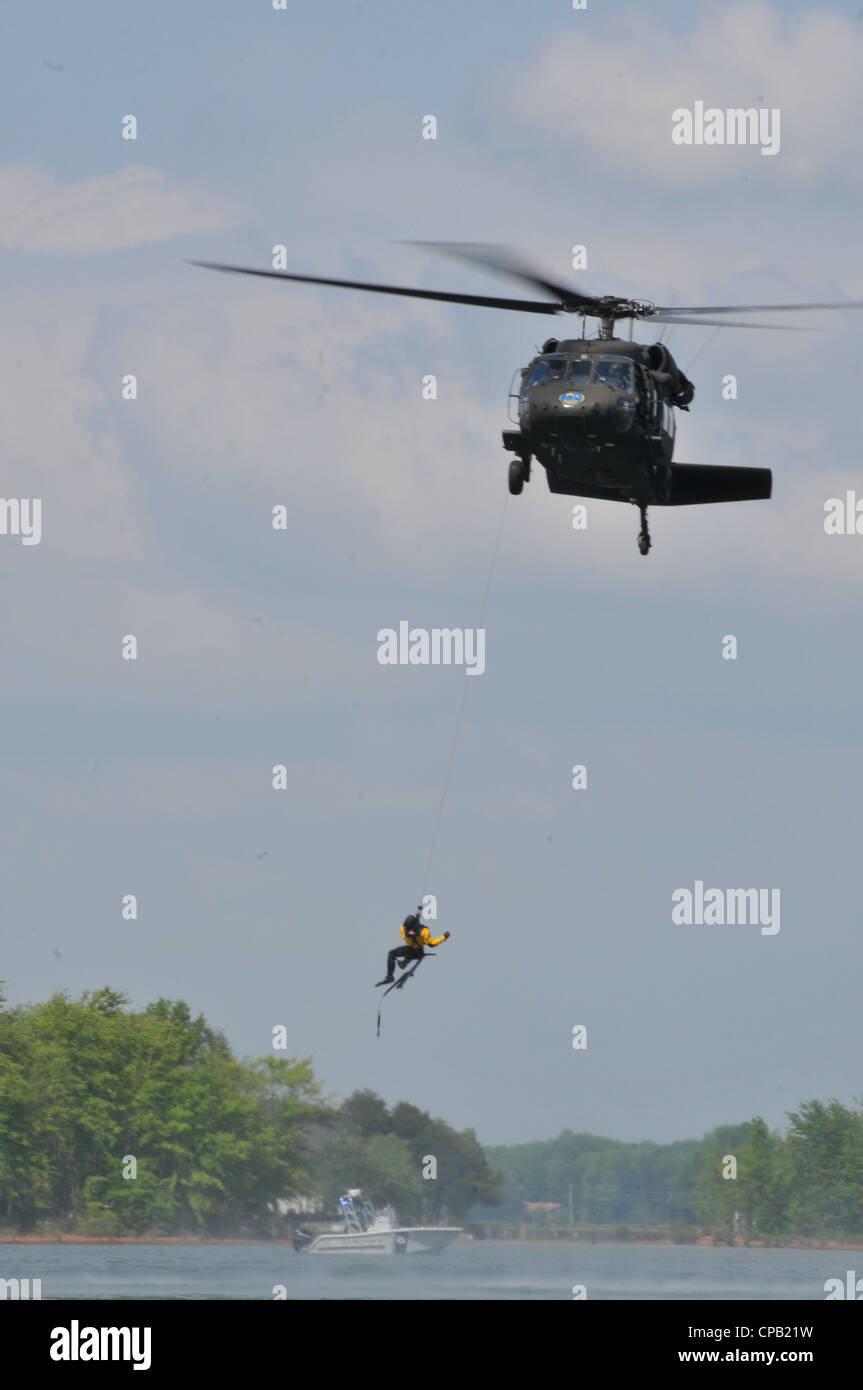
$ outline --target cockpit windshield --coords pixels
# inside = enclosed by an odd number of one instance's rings
[[[566,379],[567,385],[574,386],[585,385],[589,379],[592,363],[589,357],[575,358],[570,362]]]
[[[600,358],[596,366],[594,380],[595,384],[608,386],[613,389],[633,394],[634,388],[634,382],[632,362],[626,358],[609,356]]]
[[[624,357],[604,356],[598,359],[585,356],[569,359],[564,354],[550,354],[537,359],[533,364],[522,389],[549,383],[560,383],[570,387],[586,386],[589,382],[606,386],[618,391],[633,394],[635,389],[633,365],[630,359]]]
[[[551,382],[559,381],[563,375],[567,360],[564,355],[554,355],[538,359],[533,365],[528,378],[525,384],[525,388]]]

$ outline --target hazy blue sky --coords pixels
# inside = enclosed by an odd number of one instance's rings
[[[860,240],[863,25],[858,5],[623,3],[389,3],[151,5],[17,6],[0,53],[0,242],[6,274],[0,370],[3,496],[43,498],[42,544],[0,535],[5,795],[2,800],[3,942],[0,969],[13,1002],[111,984],[142,1004],[161,994],[188,999],[245,1054],[264,1055],[278,1023],[335,1094],[363,1086],[416,1103],[493,1143],[549,1137],[565,1127],[629,1139],[686,1137],[761,1113],[774,1125],[803,1098],[860,1095],[861,537],[824,535],[825,500],[862,486],[860,316],[811,315],[820,335],[674,328],[669,343],[697,391],[693,412],[679,417],[678,460],[773,467],[772,502],[652,512],[653,553],[638,556],[634,508],[592,502],[586,532],[571,529],[571,501],[550,495],[540,468],[522,497],[506,501],[506,395],[511,377],[551,330],[547,319],[212,275],[185,263],[194,256],[266,267],[277,243],[298,273],[379,278],[419,286],[508,293],[506,283],[398,243],[413,239],[505,241],[565,277],[574,243],[588,246],[584,288],[684,304],[863,298]],[[419,891],[465,677],[456,670],[378,666],[376,632],[386,626],[475,626],[503,507],[503,533],[485,618],[487,670],[471,686],[430,884],[452,938],[402,995],[391,996],[376,1040],[374,982]],[[781,151],[673,146],[671,112],[694,103],[781,109]],[[781,889],[781,928],[674,926],[671,893],[700,879],[708,886]],[[139,895],[139,921],[120,919],[124,893]],[[139,637],[138,662],[120,660],[125,633]],[[588,765],[588,790],[571,790],[572,764]],[[139,400],[121,400],[125,373],[138,375]],[[270,789],[275,763],[288,766],[288,790]],[[588,1026],[588,1051],[572,1050],[573,1025]],[[138,117],[137,142],[120,138],[124,115]],[[738,376],[738,400],[722,400],[724,374]],[[277,503],[289,507],[287,532],[269,524]],[[438,376],[439,399],[421,399],[425,374]],[[737,662],[720,657],[727,633],[739,639]],[[425,115],[438,118],[438,140],[420,138]]]

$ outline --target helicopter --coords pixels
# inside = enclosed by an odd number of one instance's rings
[[[557,283],[505,248],[467,243],[411,243],[504,275],[551,296],[542,301],[436,291],[251,268],[197,260],[190,263],[214,270],[438,301],[546,315],[572,313],[582,318],[583,337],[571,339],[548,338],[528,365],[514,373],[509,402],[517,401],[517,418],[509,418],[518,428],[502,431],[503,448],[514,456],[508,467],[509,493],[519,495],[530,478],[533,459],[544,467],[550,492],[570,496],[628,502],[640,509],[639,552],[645,556],[651,547],[647,508],[770,499],[772,488],[772,471],[761,467],[673,463],[677,410],[688,411],[695,389],[663,343],[644,344],[614,335],[619,320],[644,321],[681,325],[807,331],[796,326],[728,321],[706,315],[861,308],[862,302],[687,307],[657,306],[652,301],[607,295],[597,297]],[[584,337],[586,319],[598,320],[598,337]]]

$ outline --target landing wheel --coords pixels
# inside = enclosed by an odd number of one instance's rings
[[[529,464],[525,464],[521,459],[515,459],[510,462],[508,479],[509,485],[509,490],[512,495],[518,495],[522,492],[524,483],[529,475]]]
[[[638,538],[638,544],[639,550],[642,555],[647,555],[651,547],[651,540],[647,520],[647,506],[639,506],[641,522],[641,527]]]

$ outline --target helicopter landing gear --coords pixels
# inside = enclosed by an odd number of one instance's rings
[[[530,479],[530,459],[516,458],[509,463],[508,484],[511,495],[521,495],[524,483]]]
[[[638,545],[641,555],[647,555],[651,547],[651,539],[648,527],[647,516],[647,506],[639,506],[641,522],[641,528],[638,538]]]

